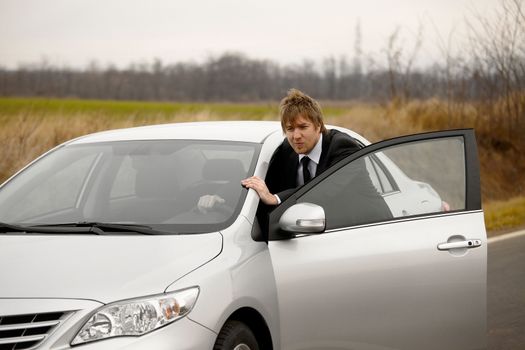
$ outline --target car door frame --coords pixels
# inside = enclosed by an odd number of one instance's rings
[[[440,349],[444,343],[448,349],[483,349],[487,340],[480,334],[485,334],[486,324],[482,315],[486,315],[486,236],[481,205],[480,178],[475,135],[473,129],[461,129],[426,133],[400,137],[372,144],[354,153],[336,164],[300,188],[270,213],[268,244],[275,275],[281,315],[281,329],[283,349],[311,349],[318,348],[343,349],[348,348],[363,349],[382,348],[386,344],[388,348],[411,349],[421,348],[429,332],[443,333],[437,339],[444,339],[442,344],[435,343],[426,347],[430,349]],[[421,331],[419,337],[416,333],[413,340],[401,340],[396,344],[388,344],[388,337],[382,338],[382,334],[370,335],[368,339],[377,339],[378,343],[360,343],[360,339],[334,339],[334,342],[327,343],[327,337],[319,330],[319,343],[315,343],[316,337],[312,338],[312,321],[306,322],[307,327],[302,327],[302,322],[305,318],[302,310],[291,318],[290,314],[299,310],[289,306],[299,300],[309,300],[307,293],[313,293],[305,288],[295,288],[293,284],[302,278],[312,277],[312,286],[316,286],[314,294],[324,287],[319,281],[332,281],[339,286],[349,284],[337,280],[337,275],[319,278],[312,276],[319,273],[315,265],[301,267],[300,261],[306,262],[312,254],[317,254],[317,244],[321,244],[319,250],[330,247],[322,246],[322,240],[325,233],[331,243],[335,240],[329,236],[334,235],[343,239],[347,245],[355,238],[357,242],[370,244],[370,239],[367,234],[377,234],[384,227],[410,228],[413,237],[414,228],[429,219],[433,222],[451,223],[455,229],[460,228],[453,225],[461,221],[464,216],[462,230],[469,226],[468,222],[475,222],[475,232],[483,231],[481,239],[482,248],[476,258],[468,257],[470,261],[466,264],[452,265],[455,270],[451,275],[456,282],[463,276],[467,275],[469,267],[476,265],[476,270],[472,275],[471,285],[481,286],[485,282],[485,288],[472,296],[472,303],[476,304],[478,322],[469,329],[469,325],[464,324],[473,316],[457,313],[455,323],[457,332],[447,334],[448,328]],[[285,211],[298,202],[301,197],[343,167],[357,159],[389,147],[422,141],[454,137],[462,137],[464,141],[465,185],[465,208],[456,211],[432,213],[395,218],[383,221],[309,234],[286,232],[280,228],[279,220]],[[438,252],[437,246],[433,246],[433,254],[446,253],[440,256],[451,261],[461,261],[448,252]],[[437,286],[448,283],[442,269],[438,274]],[[405,330],[409,325],[414,326],[413,320],[407,322],[401,321],[395,326]],[[452,305],[443,305],[443,313],[434,317],[443,317]],[[359,290],[358,296],[367,300],[367,291]],[[330,316],[323,315],[318,318],[320,323],[330,320]],[[278,270],[282,268],[282,264],[290,264],[283,275]],[[388,263],[384,260],[378,259],[375,268]],[[309,340],[301,343],[301,334],[308,334]],[[453,292],[449,290],[443,300],[449,301]],[[335,302],[326,307],[332,311],[337,310]],[[406,314],[414,314],[421,317],[417,310],[411,310]],[[459,297],[464,301],[468,292],[462,292]],[[347,327],[339,323],[331,328],[342,328]],[[400,312],[394,306],[389,312]],[[322,259],[330,259],[325,251]],[[371,291],[377,297],[383,294]],[[463,335],[460,329],[469,331]],[[343,248],[337,247],[339,255]],[[308,283],[299,282],[305,287]],[[426,327],[423,321],[419,326]],[[402,240],[397,245],[404,245]],[[411,261],[404,261],[408,266]],[[435,320],[429,324],[436,325]],[[344,263],[352,263],[348,259]],[[365,251],[359,248],[361,254]],[[333,269],[332,274],[338,273]],[[468,310],[474,309],[469,305]],[[388,237],[382,234],[382,238]]]
[[[482,210],[481,201],[480,172],[475,134],[474,129],[455,129],[422,133],[398,137],[371,144],[353,153],[332,166],[322,173],[315,177],[307,184],[299,188],[269,214],[269,226],[268,241],[276,240],[289,239],[295,236],[280,229],[279,224],[279,219],[288,208],[297,203],[297,199],[301,197],[318,184],[349,163],[367,154],[370,154],[392,146],[434,139],[456,137],[463,137],[464,141],[465,154],[465,178],[466,182],[465,207],[461,212],[468,211]],[[429,214],[423,214],[420,216],[425,216]],[[410,216],[413,218],[418,216]]]

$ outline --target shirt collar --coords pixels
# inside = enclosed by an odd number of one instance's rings
[[[321,133],[318,141],[312,150],[307,154],[299,154],[299,162],[305,156],[307,156],[313,161],[317,164],[319,163],[322,151],[322,144],[323,134]]]

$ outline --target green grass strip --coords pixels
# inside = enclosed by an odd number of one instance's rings
[[[175,115],[194,115],[200,113],[206,113],[221,118],[230,119],[234,117],[241,119],[262,119],[272,117],[276,120],[278,119],[278,109],[277,102],[273,104],[267,103],[250,104],[238,103],[193,103],[171,102],[127,101],[99,100],[67,99],[25,98],[0,98],[0,115],[6,116],[21,115],[43,116],[56,115],[71,115],[82,114],[105,115],[109,117],[145,117],[153,115],[169,117]],[[341,115],[348,109],[328,106],[324,110],[326,115],[335,116]]]

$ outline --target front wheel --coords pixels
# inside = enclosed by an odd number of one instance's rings
[[[253,332],[243,323],[239,321],[231,320],[225,323],[218,336],[214,346],[213,350],[259,350],[259,346]]]

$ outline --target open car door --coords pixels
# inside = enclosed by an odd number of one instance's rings
[[[473,130],[454,130],[401,137],[373,144],[351,155],[300,188],[270,214],[269,247],[277,285],[281,324],[282,349],[304,350],[355,349],[462,349],[486,349],[486,275],[487,243],[481,202],[479,172],[476,143]]]

